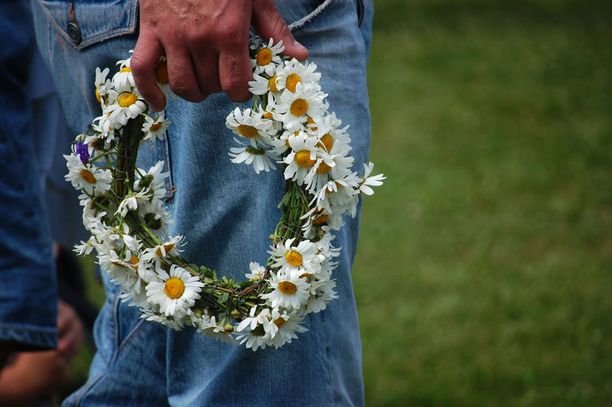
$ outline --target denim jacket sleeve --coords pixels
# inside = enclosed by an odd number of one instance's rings
[[[0,2],[0,38],[4,39],[0,52],[0,130],[0,342],[11,342],[17,345],[16,349],[42,349],[55,348],[57,343],[56,322],[57,297],[54,265],[52,260],[50,236],[41,197],[39,178],[34,152],[31,120],[30,99],[26,89],[30,61],[35,47],[32,19],[28,1],[19,0],[14,2]]]

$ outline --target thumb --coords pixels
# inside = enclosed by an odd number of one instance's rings
[[[295,40],[282,16],[277,9],[273,0],[253,0],[253,25],[257,33],[266,41],[271,38],[276,42],[282,40],[285,48],[284,53],[286,56],[293,57],[299,60],[305,60],[308,56],[308,50],[301,44]]]

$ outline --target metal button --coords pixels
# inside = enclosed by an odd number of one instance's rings
[[[78,24],[79,23],[73,22],[75,21],[70,21],[67,25],[67,31],[68,35],[71,39],[75,45],[77,45],[81,43],[82,37],[80,28]]]

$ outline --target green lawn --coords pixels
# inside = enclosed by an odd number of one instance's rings
[[[369,406],[440,405],[609,405],[612,401],[612,118],[612,3],[603,1],[381,0],[376,2],[375,30],[369,74],[373,124],[372,159],[388,177],[387,184],[365,203],[361,239],[354,274],[362,327],[366,396]]]

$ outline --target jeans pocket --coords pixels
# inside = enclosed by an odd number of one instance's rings
[[[364,18],[365,12],[365,7],[364,0],[355,0],[356,2],[357,13],[358,25],[361,26]]]
[[[92,45],[118,36],[135,33],[137,26],[137,12],[138,4],[137,0],[34,0],[39,2],[55,30],[73,47],[78,51]]]

